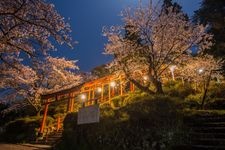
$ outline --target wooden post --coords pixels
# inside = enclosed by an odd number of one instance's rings
[[[60,116],[58,116],[57,121],[57,130],[58,132],[61,127],[60,122],[61,124],[61,120]]]
[[[101,90],[102,88],[101,95],[101,101],[103,101],[104,97],[104,85],[102,84]]]
[[[93,89],[92,94],[92,99],[96,98],[95,97],[95,89]]]
[[[67,112],[70,112],[71,102],[71,98],[69,98],[67,102]]]
[[[89,89],[88,96],[88,100],[92,99],[91,98],[91,91]]]
[[[109,82],[108,89],[108,97],[110,101],[111,98],[111,91],[110,84]]]
[[[85,102],[82,103],[82,108],[86,107],[85,106]]]
[[[91,94],[91,90],[89,90],[88,95],[88,100],[87,103],[89,107],[90,104]]]
[[[39,133],[40,132],[42,134],[43,134],[45,126],[47,116],[48,108],[49,104],[45,104],[44,112],[41,125]]]
[[[71,111],[74,111],[74,99],[75,101],[74,97],[72,100]]]
[[[120,95],[122,96],[123,95],[123,91],[122,78],[120,76]]]
[[[111,94],[112,92],[111,96],[114,97],[115,93],[115,87],[112,87],[112,91]]]
[[[72,97],[70,99],[70,112],[73,112],[74,106],[74,95],[72,93]]]
[[[133,92],[134,90],[134,86],[132,82],[130,82],[130,91]]]
[[[95,89],[93,89],[92,92],[92,99],[91,104],[95,104],[95,102],[93,101],[95,98]]]

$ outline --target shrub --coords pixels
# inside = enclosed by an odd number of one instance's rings
[[[196,109],[200,108],[201,103],[202,99],[202,93],[198,93],[200,94],[194,94],[188,95],[185,99],[184,103],[183,104],[184,108]]]
[[[26,118],[28,117],[24,118],[21,118],[14,121],[9,122],[5,127],[5,131],[3,135],[3,140],[9,142],[15,143],[20,142],[30,141],[35,139],[36,135],[36,131],[35,129],[39,127],[41,118],[39,117]]]
[[[16,143],[21,142],[27,142],[34,141],[36,138],[38,131],[39,126],[40,128],[40,123],[42,119],[42,117],[38,117],[34,116],[32,117],[30,117],[20,118],[10,122],[5,125],[5,131],[3,134],[2,140],[6,142]],[[47,123],[48,124],[50,124],[52,122],[52,118],[49,118],[48,116]]]
[[[185,98],[185,101],[195,101],[199,103],[201,103],[202,95],[202,93],[198,93],[200,94],[192,94]]]
[[[118,96],[114,97],[111,101],[111,103],[112,107],[117,108],[115,107],[120,107],[124,106],[124,100],[125,96]]]
[[[219,84],[221,83],[211,82],[208,90],[207,96],[211,98],[224,98],[225,96],[225,84],[223,83]]]
[[[206,110],[207,109],[211,109],[224,110],[225,108],[225,98],[215,98],[213,99],[206,104],[205,105]]]
[[[188,83],[187,82],[184,86],[183,83],[180,81],[169,81],[165,83],[163,88],[166,94],[173,97],[177,97],[184,98],[191,94],[194,94],[195,92],[191,85]]]

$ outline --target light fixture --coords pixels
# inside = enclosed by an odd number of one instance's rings
[[[113,80],[110,84],[111,87],[115,87],[116,86],[116,82],[114,81]]]
[[[100,92],[98,93],[102,92],[102,88],[98,87],[97,90],[97,92]]]
[[[170,69],[173,81],[175,80],[174,73],[175,68],[176,70],[176,65],[173,65],[168,68]]]
[[[203,73],[204,69],[202,68],[201,67],[198,71],[199,74]]]
[[[147,81],[148,80],[148,76],[143,76],[144,81]]]
[[[80,96],[81,100],[85,101],[84,100],[86,99],[86,95],[85,94],[81,94]]]
[[[176,65],[173,65],[169,67],[170,71],[172,72],[176,69]]]

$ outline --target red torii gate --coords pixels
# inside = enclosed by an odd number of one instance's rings
[[[44,132],[46,121],[48,110],[49,105],[56,102],[61,101],[67,101],[67,112],[72,112],[74,108],[74,100],[80,95],[85,93],[85,97],[82,97],[86,99],[87,100],[82,103],[85,105],[92,105],[94,101],[94,100],[98,99],[98,104],[102,104],[111,100],[111,98],[117,95],[122,95],[126,92],[125,89],[125,76],[123,75],[109,75],[104,77],[93,80],[68,89],[61,90],[53,93],[49,93],[41,96],[42,103],[44,106],[44,111],[40,129],[38,133],[43,134]],[[129,82],[130,88],[129,92],[130,91],[134,91],[134,87],[135,87],[133,83]],[[60,116],[57,121],[57,130],[59,130],[60,126]],[[117,92],[116,94],[115,92],[115,87]],[[96,92],[98,92],[98,96],[97,94]],[[86,97],[87,94],[87,99]]]

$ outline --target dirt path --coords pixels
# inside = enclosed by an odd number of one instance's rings
[[[50,146],[46,145],[41,145],[25,144],[0,144],[0,150],[46,150],[50,148]]]

